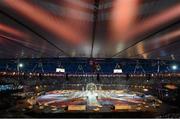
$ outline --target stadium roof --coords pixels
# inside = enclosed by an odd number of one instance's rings
[[[180,60],[180,17],[180,0],[0,0],[0,58],[28,58],[51,57],[84,57],[107,58],[126,58],[159,59],[173,59]]]

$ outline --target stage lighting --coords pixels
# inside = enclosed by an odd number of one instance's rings
[[[170,67],[174,70],[177,70],[178,68],[178,66],[176,65],[172,65],[172,67]]]

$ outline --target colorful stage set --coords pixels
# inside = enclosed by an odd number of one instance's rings
[[[150,95],[146,95],[142,93],[129,91],[127,90],[102,90],[101,86],[97,86],[93,83],[90,83],[83,87],[82,90],[57,90],[46,92],[46,93],[33,98],[26,100],[30,103],[29,108],[36,112],[52,113],[67,112],[117,112],[121,112],[125,111],[134,112],[140,111],[145,112],[155,112],[161,104],[162,102],[154,97]]]

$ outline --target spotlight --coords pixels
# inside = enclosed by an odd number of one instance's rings
[[[20,67],[21,69],[24,65],[21,63],[17,65]]]
[[[174,70],[177,70],[178,68],[178,66],[176,65],[172,65],[172,67],[170,67]]]

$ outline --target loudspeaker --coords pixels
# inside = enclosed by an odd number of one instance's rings
[[[43,74],[39,73],[39,79],[42,80],[42,75]]]
[[[126,76],[126,80],[129,80],[129,74],[127,72]]]
[[[97,75],[97,81],[100,82],[100,77],[98,72]]]
[[[152,79],[151,78],[151,74],[146,74],[147,81],[148,80]]]
[[[69,80],[68,73],[66,73],[66,80]]]

